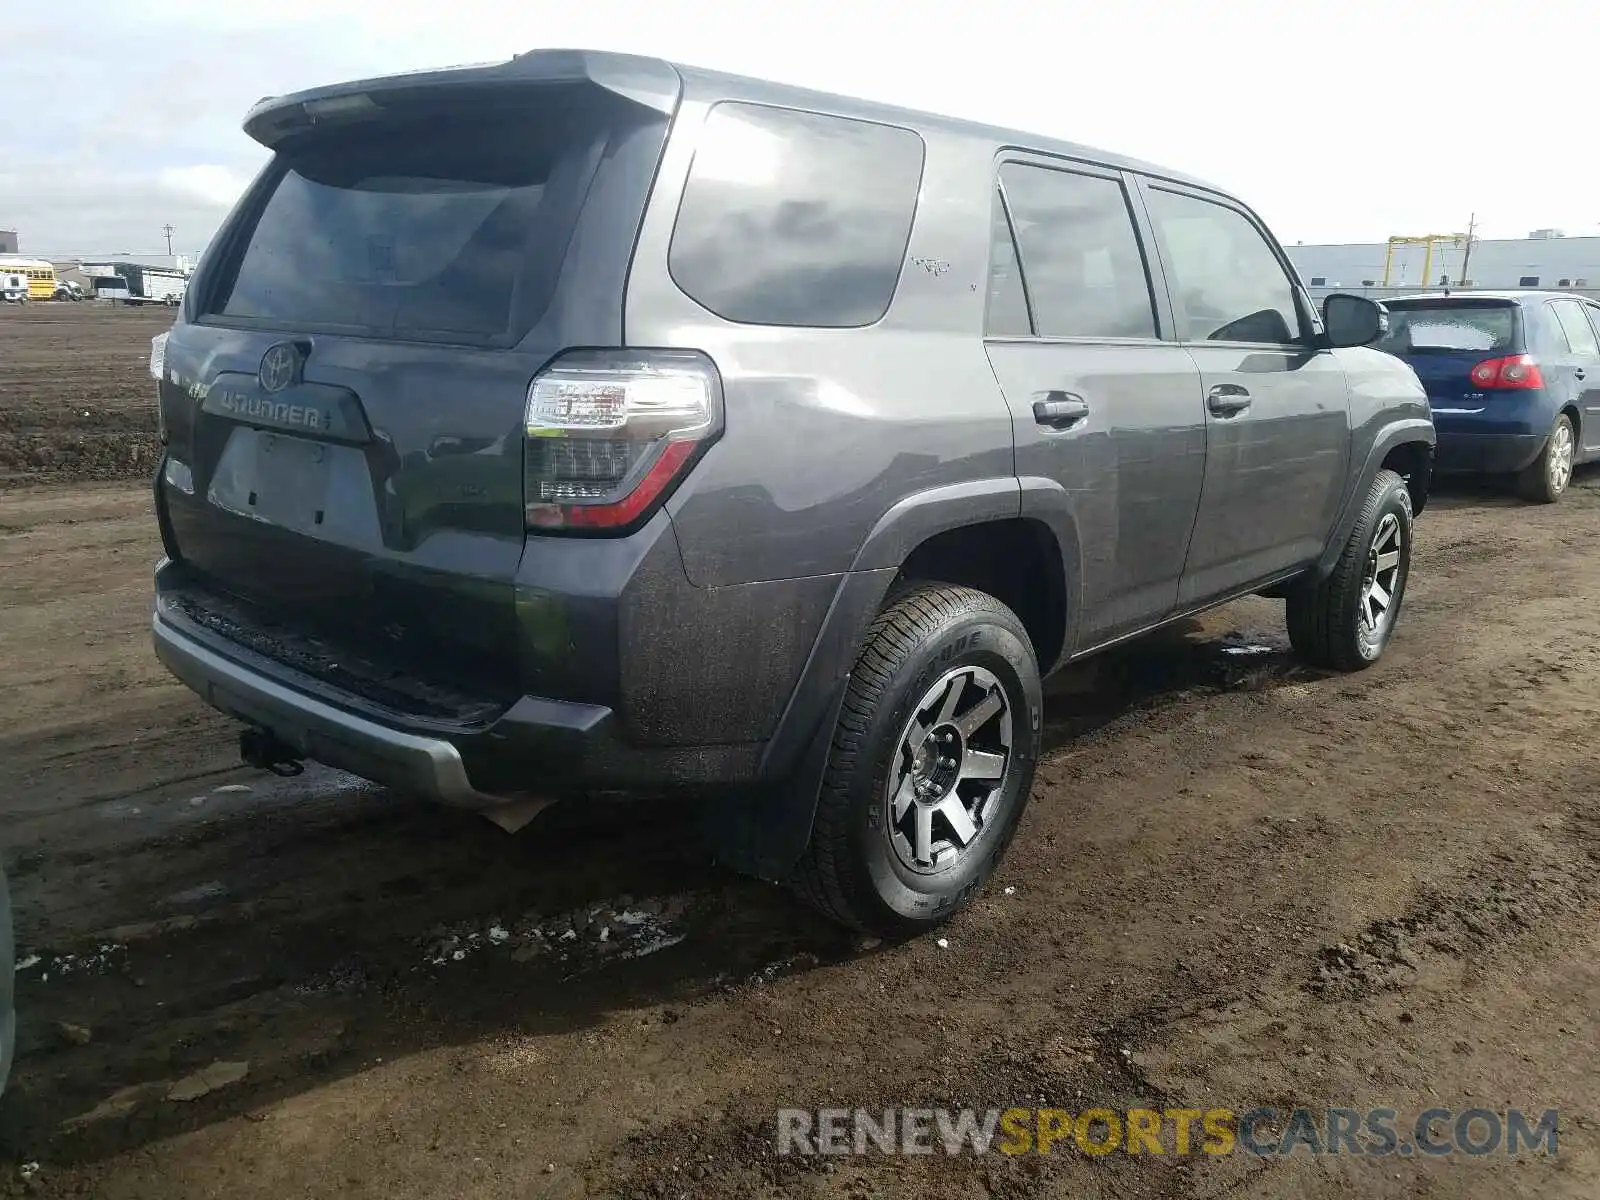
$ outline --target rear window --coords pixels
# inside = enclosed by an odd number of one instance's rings
[[[367,122],[339,135],[322,134],[281,151],[254,205],[253,224],[232,255],[205,310],[226,319],[390,338],[500,345],[518,341],[546,309],[585,191],[610,132],[602,104],[558,94],[514,105],[436,104],[425,112]]]
[[[1519,353],[1517,311],[1514,305],[1440,304],[1436,305],[1390,306],[1390,331],[1374,347],[1394,354],[1417,352]]]
[[[669,269],[678,287],[705,308],[727,320],[747,324],[813,327],[858,327],[874,323],[886,313],[900,275],[920,188],[924,150],[920,135],[906,129],[814,113],[723,101],[708,114],[687,180],[669,252]]]

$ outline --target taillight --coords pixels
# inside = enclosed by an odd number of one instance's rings
[[[159,383],[163,378],[165,371],[165,356],[169,333],[163,333],[152,338],[149,365],[150,376]],[[156,401],[157,432],[160,443],[166,445],[168,437],[160,391],[158,385]]]
[[[622,531],[653,510],[722,429],[722,399],[719,375],[705,355],[684,351],[584,351],[563,355],[534,379],[527,395],[524,450],[525,508],[527,527],[544,531]]]
[[[1470,376],[1472,383],[1478,387],[1489,389],[1518,390],[1538,389],[1544,386],[1539,366],[1531,355],[1523,354],[1482,361],[1471,369]]]

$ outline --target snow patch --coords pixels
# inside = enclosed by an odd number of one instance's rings
[[[598,962],[645,957],[681,943],[686,935],[674,928],[689,904],[686,897],[660,897],[640,899],[624,895],[612,901],[554,915],[529,913],[514,921],[436,927],[423,944],[425,963],[434,967],[463,962],[487,950],[508,951],[513,962],[523,963],[549,957],[562,961]]]
[[[38,954],[29,954],[18,962],[14,970],[19,973],[44,963],[45,969],[40,976],[40,983],[47,982],[52,974],[66,975],[81,974],[103,975],[124,968],[127,948],[120,944],[106,943],[87,953],[42,956]]]

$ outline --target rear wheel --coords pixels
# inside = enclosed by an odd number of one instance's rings
[[[1555,503],[1563,495],[1571,480],[1576,450],[1576,440],[1570,416],[1562,412],[1558,417],[1539,457],[1519,474],[1517,481],[1517,491],[1525,499],[1535,503]]]
[[[841,924],[884,937],[909,937],[943,923],[972,897],[998,865],[1026,805],[1038,756],[1042,707],[1038,670],[1028,636],[1014,613],[991,596],[962,586],[922,584],[894,598],[874,621],[852,676],[835,735],[809,845],[795,873],[794,888],[804,901]]]
[[[1380,658],[1398,620],[1409,571],[1412,548],[1412,510],[1410,496],[1402,478],[1391,470],[1378,471],[1354,527],[1332,573],[1319,583],[1301,585],[1286,597],[1286,615],[1291,644],[1302,657],[1319,666],[1342,671],[1362,670]]]

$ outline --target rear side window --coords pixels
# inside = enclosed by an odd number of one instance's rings
[[[1156,336],[1154,308],[1145,265],[1123,186],[1114,179],[1016,163],[1005,163],[1000,172],[1037,334],[1044,337],[1151,338]]]
[[[315,135],[282,151],[254,203],[253,224],[207,298],[206,312],[239,321],[356,333],[363,336],[492,345],[512,344],[546,309],[589,181],[609,138],[641,119],[605,102],[554,92],[514,103],[441,100],[422,111],[387,115],[340,132]]]
[[[1583,305],[1575,301],[1557,301],[1550,306],[1564,334],[1568,346],[1574,355],[1583,358],[1600,358],[1600,343],[1586,318]]]
[[[906,129],[814,113],[738,102],[720,102],[709,112],[684,190],[669,253],[669,269],[678,287],[702,306],[727,320],[746,324],[838,328],[868,326],[885,315],[899,279],[920,189],[925,147],[919,135]]]
[[[1516,310],[1511,304],[1457,304],[1425,306],[1391,306],[1388,333],[1373,346],[1392,354],[1439,352],[1464,352],[1488,354],[1508,354],[1518,352]]]
[[[1158,230],[1168,261],[1168,280],[1176,306],[1186,320],[1189,340],[1288,344],[1300,341],[1301,321],[1293,284],[1267,239],[1243,213],[1222,204],[1153,187],[1148,192],[1150,215]]]

